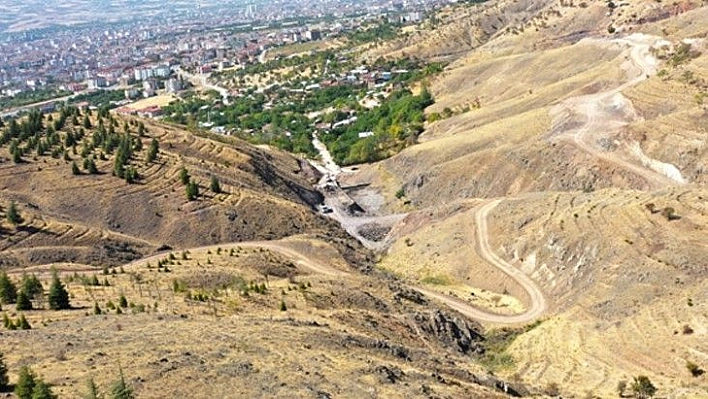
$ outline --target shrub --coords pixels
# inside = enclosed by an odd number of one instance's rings
[[[696,363],[687,360],[686,367],[693,377],[698,377],[704,374],[704,370],[699,367]]]
[[[16,203],[12,200],[9,207],[6,215],[7,219],[11,224],[16,225],[20,224],[23,220],[17,208]]]
[[[128,306],[127,300],[125,296],[122,293],[119,299],[119,304],[118,306],[122,308],[127,308]]]
[[[649,398],[653,397],[657,390],[657,388],[655,387],[647,376],[640,375],[634,378],[632,385],[632,390],[636,398],[643,399]]]

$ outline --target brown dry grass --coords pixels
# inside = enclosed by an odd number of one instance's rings
[[[154,260],[123,267],[125,273],[107,276],[111,287],[85,287],[76,281],[69,284],[74,310],[58,312],[42,310],[26,312],[33,331],[4,332],[0,345],[14,381],[19,365],[29,365],[62,396],[78,397],[84,390],[86,380],[91,376],[104,388],[115,380],[120,366],[139,397],[240,397],[267,396],[308,397],[325,394],[364,397],[402,397],[426,390],[440,395],[502,397],[474,383],[468,372],[484,374],[480,368],[469,363],[469,358],[442,347],[431,336],[413,328],[412,317],[428,308],[394,301],[386,282],[363,276],[329,277],[313,274],[294,266],[291,259],[267,250],[230,245],[189,251],[185,261],[181,251],[175,251],[167,273],[159,271]],[[304,237],[281,243],[299,252],[324,257],[340,267],[346,267],[346,262],[331,245]],[[106,310],[108,300],[117,305],[120,295],[125,295],[130,305],[122,314]],[[243,294],[240,284],[252,282],[267,284],[267,292]],[[408,360],[395,355],[388,346],[405,348]],[[173,292],[173,281],[185,283],[187,292]],[[204,302],[186,299],[198,292],[211,298]],[[92,315],[94,303],[98,303],[106,314]],[[400,381],[388,381],[388,370],[399,374]],[[287,312],[279,310],[281,300],[287,304]],[[443,353],[446,363],[442,366],[437,359]],[[11,305],[4,309],[14,316]],[[161,258],[169,261],[169,253]]]

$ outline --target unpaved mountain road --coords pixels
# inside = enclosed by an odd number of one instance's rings
[[[659,38],[641,34],[636,34],[612,42],[617,45],[630,46],[626,51],[627,62],[622,65],[630,78],[627,82],[610,90],[598,93],[570,98],[553,107],[550,113],[553,120],[551,136],[571,143],[581,150],[596,158],[612,164],[644,178],[651,187],[656,189],[674,185],[686,184],[680,172],[675,166],[648,158],[642,153],[637,143],[619,143],[620,148],[629,149],[629,154],[633,154],[634,162],[621,156],[621,151],[608,151],[595,144],[603,139],[607,140],[610,134],[633,122],[641,121],[629,100],[621,94],[623,90],[637,85],[656,73],[657,60],[651,53],[652,46],[665,43]],[[590,39],[600,45],[608,45],[606,41]],[[567,128],[565,126],[579,126]]]

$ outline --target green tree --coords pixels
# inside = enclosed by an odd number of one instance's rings
[[[17,289],[15,285],[9,278],[6,272],[4,270],[0,275],[0,302],[4,304],[11,304],[17,302]]]
[[[126,382],[123,373],[122,369],[120,369],[119,379],[113,383],[110,389],[110,399],[133,399],[135,396],[132,388]]]
[[[158,139],[153,138],[150,144],[150,146],[146,155],[146,161],[149,163],[153,162],[156,159],[159,152],[159,144],[157,140]]]
[[[32,328],[31,326],[25,317],[24,314],[21,314],[19,319],[16,324],[21,330],[29,330]]]
[[[32,309],[32,303],[29,297],[24,291],[25,290],[21,290],[18,295],[17,298],[16,310],[21,311],[33,310]]]
[[[197,183],[193,181],[191,181],[187,184],[186,189],[186,193],[188,201],[193,201],[197,199],[199,195],[199,189]]]
[[[16,203],[12,200],[8,209],[6,216],[7,219],[11,224],[16,225],[20,224],[23,220],[21,216],[18,211]]]
[[[14,324],[7,314],[3,312],[3,326],[8,329],[12,329],[12,326],[14,326]]]
[[[9,379],[7,373],[8,372],[7,367],[4,361],[4,357],[3,353],[0,353],[0,392],[5,392],[9,387]]]
[[[179,172],[179,176],[180,182],[184,185],[188,185],[190,181],[190,176],[186,168],[184,167],[182,167]]]
[[[23,366],[20,370],[18,382],[15,386],[14,391],[15,395],[20,399],[31,399],[33,390],[36,384],[36,376],[28,366]]]
[[[97,385],[92,377],[88,377],[90,378],[87,381],[87,389],[86,394],[82,397],[85,399],[101,399],[104,397],[102,396]]]
[[[76,162],[72,162],[72,166],[71,167],[73,176],[74,175],[80,175],[81,173],[81,172]]]
[[[35,274],[29,275],[25,273],[22,277],[21,286],[22,290],[27,294],[30,299],[34,299],[42,295],[44,291],[42,284],[39,280]]]
[[[22,150],[18,147],[17,147],[12,151],[13,161],[13,162],[17,164],[22,163]]]
[[[53,270],[53,277],[48,296],[49,306],[51,310],[57,310],[70,309],[69,295],[63,283],[60,281],[59,276],[56,270]]]
[[[636,398],[645,399],[653,397],[657,390],[648,377],[643,375],[634,378],[631,388],[634,393]]]
[[[122,308],[127,308],[128,306],[127,298],[122,294],[121,294],[119,298],[119,302],[118,306]]]
[[[89,129],[92,127],[90,119],[88,115],[89,114],[85,114],[83,120],[83,126],[85,129]]]
[[[36,382],[34,387],[32,391],[31,399],[56,399],[59,397],[53,393],[50,388],[49,385],[39,378]]]
[[[128,167],[124,172],[124,177],[126,181],[128,184],[132,184],[136,182],[138,180],[139,176],[139,175],[136,168],[132,167]]]
[[[90,174],[97,174],[98,170],[96,165],[93,159],[87,157],[84,161],[83,166],[86,171]]]
[[[218,179],[216,176],[212,176],[211,179],[210,188],[213,193],[218,194],[222,192],[219,180]]]

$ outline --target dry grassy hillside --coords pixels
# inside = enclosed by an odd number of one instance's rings
[[[317,215],[313,208],[323,197],[311,188],[317,172],[304,161],[277,151],[256,148],[236,140],[198,137],[177,128],[148,123],[146,136],[142,137],[143,149],[133,154],[130,165],[136,168],[139,178],[133,185],[113,175],[115,154],[108,154],[106,160],[96,159],[98,174],[90,174],[82,169],[80,175],[72,175],[71,161],[81,165],[83,142],[91,141],[91,132],[77,145],[78,155],[68,154],[69,160],[51,158],[49,152],[40,157],[26,156],[20,164],[13,163],[6,147],[1,150],[5,154],[0,169],[2,207],[5,212],[14,200],[25,222],[15,227],[5,221],[1,257],[5,264],[17,266],[65,261],[116,265],[142,256],[164,246],[185,248],[200,245],[260,239],[275,239],[302,233],[321,234],[343,242],[347,240],[332,222]],[[199,186],[201,197],[188,202],[185,187],[180,180],[180,170],[183,166]],[[153,137],[159,141],[160,153],[154,162],[145,162],[145,154]],[[222,192],[217,194],[209,190],[212,175],[219,180]],[[66,131],[76,129],[69,124]],[[136,140],[135,127],[130,125]]]
[[[531,279],[544,294],[547,307],[540,325],[516,338],[496,366],[499,374],[572,397],[613,397],[618,383],[646,374],[659,390],[656,396],[683,398],[706,397],[708,360],[705,300],[708,251],[707,131],[708,69],[708,8],[704,2],[616,2],[586,2],[537,3],[541,14],[554,10],[543,23],[505,28],[473,46],[423,34],[405,44],[405,53],[435,58],[435,39],[462,49],[430,87],[437,101],[427,112],[443,119],[427,125],[420,143],[383,162],[362,167],[358,173],[344,176],[345,185],[367,185],[368,192],[380,191],[384,205],[377,210],[411,212],[392,232],[394,242],[378,266],[440,294],[447,294],[464,303],[502,315],[523,315],[534,307],[531,291],[513,276],[517,273]],[[473,19],[459,10],[440,16],[448,24],[439,32],[470,32],[464,25]],[[479,17],[496,8],[501,23],[509,3],[501,1],[465,9]],[[506,273],[498,266],[509,263],[514,273]],[[688,365],[699,367],[693,376]]]
[[[686,368],[687,360],[708,368],[705,306],[708,248],[708,189],[675,189],[653,193],[615,189],[589,193],[536,193],[502,201],[487,217],[489,227],[488,238],[495,253],[532,278],[541,288],[551,303],[547,318],[539,327],[517,339],[507,353],[513,358],[499,371],[505,376],[540,386],[559,384],[562,392],[581,395],[588,391],[603,397],[611,395],[618,382],[639,374],[649,375],[666,394],[706,394],[706,377],[693,378]],[[410,280],[415,280],[441,293],[449,293],[472,305],[500,314],[518,314],[529,306],[527,293],[513,280],[480,257],[476,216],[484,201],[465,201],[440,208],[432,208],[412,213],[396,231],[399,238],[381,262],[381,267]],[[693,331],[683,333],[685,324]]]
[[[334,246],[309,237],[302,236],[260,244],[234,244],[167,253],[123,266],[120,273],[103,276],[100,271],[73,273],[70,265],[61,267],[72,296],[72,311],[35,310],[24,313],[33,328],[29,331],[2,331],[0,345],[14,382],[19,366],[29,365],[63,397],[78,397],[84,393],[87,380],[92,377],[104,392],[118,377],[119,367],[139,398],[190,397],[320,397],[506,397],[501,390],[526,393],[520,384],[507,385],[475,364],[486,349],[481,327],[451,312],[439,310],[417,293],[382,275],[356,275]],[[13,319],[19,317],[13,305],[4,305],[4,311]],[[90,283],[93,274],[98,274],[99,286]]]
[[[619,108],[611,97],[603,103],[599,120],[619,121],[622,125],[602,125],[572,111],[558,117],[553,110],[566,100],[601,94],[625,85],[630,78],[643,76],[629,68],[630,48],[623,34],[596,33],[584,40],[556,41],[551,49],[533,49],[526,41],[538,39],[534,32],[500,38],[451,64],[431,87],[437,102],[427,111],[434,114],[449,108],[454,116],[428,125],[419,145],[410,148],[352,179],[351,183],[370,182],[385,194],[390,209],[402,209],[393,194],[403,188],[412,207],[424,207],[437,204],[440,198],[447,200],[476,197],[493,197],[545,190],[591,190],[617,186],[638,189],[655,188],[651,176],[636,173],[630,164],[655,169],[656,174],[665,174],[668,167],[676,170],[684,181],[701,184],[705,182],[705,165],[708,160],[705,143],[706,115],[705,107],[706,79],[705,24],[701,24],[708,16],[708,9],[703,7],[651,24],[634,26],[633,31],[641,30],[649,33],[655,42],[650,48],[658,63],[646,79],[621,90],[623,101]],[[592,122],[596,125],[583,145],[592,148],[592,154],[577,145],[570,135],[560,135],[556,132],[575,131]],[[690,56],[674,62],[684,38],[692,43]]]

